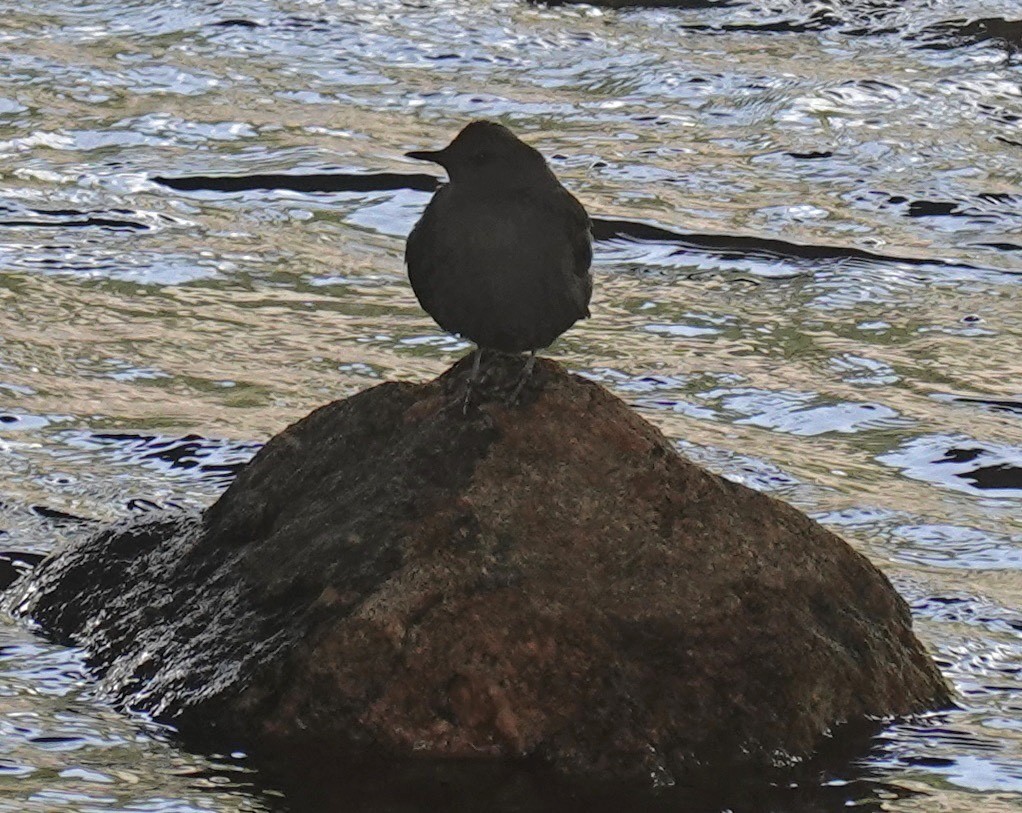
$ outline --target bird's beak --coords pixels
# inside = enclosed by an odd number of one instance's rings
[[[445,150],[438,150],[436,151],[413,151],[405,153],[405,156],[417,160],[432,162],[444,166]]]

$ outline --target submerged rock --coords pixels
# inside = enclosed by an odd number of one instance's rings
[[[522,365],[519,359],[493,358],[469,414],[461,412],[469,359],[426,384],[388,383],[320,408],[271,439],[204,515],[160,514],[105,529],[46,560],[5,598],[8,611],[33,617],[51,636],[86,647],[108,690],[124,705],[149,711],[188,732],[214,732],[252,750],[326,747],[389,755],[500,757],[539,756],[567,772],[625,776],[661,771],[684,773],[722,764],[763,765],[811,753],[838,723],[926,710],[948,702],[947,686],[913,634],[907,607],[881,572],[839,538],[785,503],[714,475],[681,457],[661,433],[603,388],[541,360],[522,404],[509,409],[503,399]]]

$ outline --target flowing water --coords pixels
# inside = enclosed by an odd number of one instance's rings
[[[595,315],[558,341],[549,354],[616,391],[677,441],[681,451],[720,473],[793,503],[840,533],[887,572],[913,608],[917,631],[958,690],[957,709],[885,728],[865,755],[759,807],[763,810],[1008,811],[1022,808],[1022,13],[1017,0],[688,1],[683,9],[613,10],[494,1],[105,0],[0,4],[0,524],[3,568],[17,570],[90,526],[157,505],[206,506],[266,438],[318,405],[387,379],[422,380],[444,370],[468,345],[440,333],[412,297],[402,266],[403,238],[428,199],[430,181],[404,151],[441,146],[470,118],[499,118],[540,149],[597,220]],[[46,642],[20,624],[0,623],[0,811],[244,811],[292,809],[241,756],[188,752],[159,726],[113,712],[95,693],[80,652]],[[370,792],[357,809],[416,809],[373,804]],[[356,809],[339,797],[324,809]]]

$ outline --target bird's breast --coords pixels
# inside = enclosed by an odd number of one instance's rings
[[[469,202],[462,203],[451,211],[445,220],[450,227],[447,232],[448,249],[469,265],[475,262],[506,269],[518,268],[521,274],[533,270],[539,272],[557,258],[566,236],[554,224],[544,220],[534,205],[524,201],[517,203],[512,199],[473,204]]]
[[[552,195],[548,199],[532,191],[527,195],[459,194],[449,188],[438,193],[409,240],[409,275],[420,302],[444,329],[471,339],[481,346],[514,353],[546,346],[578,319],[587,315],[588,285],[576,272],[571,222],[557,207],[562,198]]]

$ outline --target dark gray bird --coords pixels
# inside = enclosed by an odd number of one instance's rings
[[[407,239],[405,258],[412,288],[421,306],[445,331],[465,337],[477,345],[469,388],[476,379],[483,349],[509,353],[531,352],[513,400],[531,373],[536,350],[545,348],[580,319],[590,316],[592,239],[590,219],[580,202],[559,183],[540,153],[500,124],[478,120],[467,125],[444,150],[409,152],[408,157],[437,163],[446,170],[450,181],[438,189]]]

